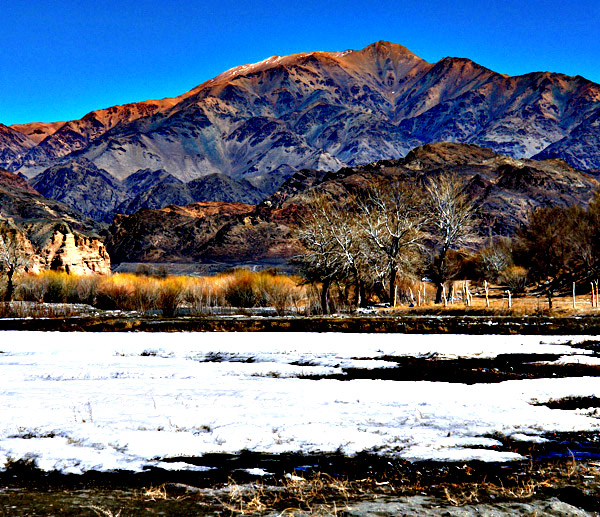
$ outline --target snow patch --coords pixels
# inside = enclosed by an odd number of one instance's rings
[[[600,396],[600,378],[560,378],[519,380],[490,384],[466,385],[455,383],[370,380],[309,380],[306,376],[340,373],[343,368],[384,368],[394,364],[384,358],[410,356],[438,358],[493,357],[499,354],[562,354],[561,361],[593,359],[587,350],[576,347],[585,337],[540,338],[535,336],[464,336],[442,335],[262,333],[86,333],[0,332],[0,405],[3,417],[0,423],[0,467],[18,460],[34,462],[42,470],[78,474],[88,471],[144,470],[150,467],[181,470],[205,469],[176,460],[211,453],[236,453],[245,450],[261,453],[341,453],[352,455],[365,451],[413,460],[468,461],[513,461],[520,456],[500,450],[503,443],[489,436],[508,436],[514,439],[535,441],[545,432],[599,430],[600,420],[589,415],[532,405],[532,402],[576,396]]]

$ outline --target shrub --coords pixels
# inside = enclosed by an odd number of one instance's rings
[[[504,237],[496,240],[480,250],[477,256],[477,268],[480,277],[489,281],[494,282],[498,281],[503,271],[514,265],[513,258],[512,243],[509,238]]]
[[[203,313],[207,309],[217,306],[222,306],[226,303],[223,294],[226,280],[225,276],[220,275],[216,277],[187,278],[182,288],[182,299],[190,306],[191,310],[197,314]]]
[[[275,308],[279,315],[284,314],[287,309],[290,305],[297,305],[299,301],[298,288],[295,281],[291,277],[279,274],[272,271],[266,271],[256,275],[256,281],[255,288],[259,294],[259,299],[263,300],[263,304]]]
[[[47,303],[65,303],[67,300],[67,281],[65,273],[51,271],[45,273],[46,284],[43,296],[43,301]]]
[[[184,302],[199,315],[207,308],[229,306],[238,307],[273,306],[280,315],[293,306],[297,309],[306,303],[306,287],[298,285],[298,279],[272,271],[256,273],[241,268],[230,272],[208,277],[173,277],[161,278],[136,274],[116,274],[112,276],[79,276],[63,272],[45,271],[39,274],[19,273],[15,298],[25,301],[59,303],[80,303],[92,305],[104,310],[136,310],[143,313],[153,310],[161,310],[166,317],[173,316]]]
[[[36,302],[41,302],[43,299],[45,288],[45,284],[41,279],[41,275],[29,273],[19,275],[16,281],[15,299],[18,300]]]
[[[158,309],[159,293],[160,288],[158,282],[152,278],[144,277],[139,277],[132,280],[132,297],[131,304],[134,309],[140,312],[145,313],[153,309]]]
[[[504,285],[514,294],[524,294],[527,283],[527,271],[525,268],[517,266],[512,266],[505,269],[501,274],[499,280]]]
[[[127,275],[115,275],[115,276],[103,278],[98,287],[95,306],[104,310],[132,310],[133,290],[131,283],[127,279]]]
[[[177,278],[169,278],[161,282],[160,289],[158,295],[158,305],[162,312],[163,316],[168,317],[173,317],[175,314],[182,300],[182,293],[183,291],[181,283]]]
[[[82,276],[68,275],[65,280],[66,301],[70,303],[94,305],[98,287],[99,281],[99,277],[95,275],[88,275]]]
[[[236,269],[231,275],[228,283],[224,291],[224,297],[227,303],[234,307],[250,308],[262,304],[261,294],[255,286],[255,274],[245,269]]]

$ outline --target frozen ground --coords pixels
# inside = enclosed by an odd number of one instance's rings
[[[150,466],[177,469],[202,469],[183,462],[167,463],[162,460],[200,456],[207,453],[234,453],[244,450],[269,453],[292,452],[312,453],[337,451],[350,455],[364,450],[409,459],[509,461],[520,458],[517,454],[500,450],[501,443],[490,436],[508,436],[518,440],[540,441],[545,432],[598,430],[600,421],[587,410],[562,410],[529,404],[567,397],[600,397],[600,377],[526,379],[489,384],[467,384],[418,381],[310,379],[306,376],[327,376],[349,367],[374,369],[395,367],[392,356],[420,356],[433,360],[446,358],[493,357],[499,354],[558,354],[558,364],[585,363],[591,352],[575,345],[585,337],[488,336],[363,334],[223,333],[39,333],[0,332],[0,467],[20,458],[33,459],[41,470],[80,473],[89,470],[109,471],[119,469],[138,471]]]

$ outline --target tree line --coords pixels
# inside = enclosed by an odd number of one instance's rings
[[[467,180],[450,173],[436,176],[417,182],[399,177],[381,181],[368,189],[362,189],[341,199],[325,192],[312,195],[308,202],[308,210],[294,233],[306,250],[295,261],[305,281],[320,286],[320,311],[326,314],[330,312],[332,286],[345,304],[358,307],[374,301],[385,302],[395,306],[399,294],[411,301],[413,293],[403,287],[425,278],[436,286],[435,303],[441,303],[450,290],[450,282],[456,279],[484,280],[505,286],[515,295],[523,294],[527,286],[534,286],[536,294],[545,293],[552,307],[552,297],[567,290],[576,282],[586,288],[600,276],[600,198],[597,193],[587,208],[580,206],[539,208],[530,213],[528,220],[512,237],[478,234],[481,218],[479,201],[470,195]]]
[[[321,309],[324,314],[329,312],[329,289],[334,283],[342,287],[343,291],[353,297],[354,306],[364,305],[370,297],[386,299],[392,304],[396,303],[398,278],[415,278],[422,273],[436,284],[436,304],[441,301],[447,281],[454,277],[453,251],[464,245],[473,237],[477,218],[477,205],[468,194],[465,182],[456,176],[449,174],[430,179],[420,186],[411,181],[400,178],[384,181],[337,202],[328,194],[315,195],[308,201],[308,212],[299,225],[296,235],[307,251],[296,259],[301,275],[309,282],[321,283]]]
[[[532,212],[527,223],[517,233],[513,253],[515,262],[527,268],[529,281],[535,284],[540,292],[545,293],[552,307],[552,297],[569,290],[575,282],[584,292],[591,291],[593,283],[596,288],[600,277],[600,194],[596,193],[587,207],[576,205],[565,207],[543,207]]]

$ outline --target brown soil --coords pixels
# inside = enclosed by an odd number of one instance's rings
[[[1,478],[0,511],[2,515],[238,515],[497,515],[596,515],[600,508],[600,463],[564,460],[510,464],[459,464],[411,463],[364,455],[352,459],[335,456],[302,457],[293,455],[272,456],[247,454],[236,456],[215,455],[201,460],[225,468],[230,473],[216,469],[216,474],[148,472],[143,474],[93,474],[81,476],[62,476],[39,473],[25,465],[17,465]],[[239,470],[257,464],[264,468],[274,467],[275,474],[260,478]],[[306,464],[301,471],[292,471],[291,466]]]
[[[481,335],[492,334],[549,335],[600,335],[600,318],[594,315],[557,317],[549,316],[527,316],[523,317],[467,314],[446,316],[412,315],[384,316],[345,316],[315,317],[296,316],[276,317],[250,316],[213,316],[165,318],[159,317],[142,318],[137,315],[118,314],[98,317],[76,317],[60,319],[0,319],[0,330],[51,331],[122,331],[169,332],[191,331],[200,332],[218,331],[229,332],[260,331],[321,332],[405,333],[410,334],[434,333],[473,334]]]

